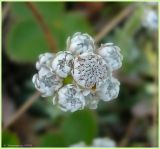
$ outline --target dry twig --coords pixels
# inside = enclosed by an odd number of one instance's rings
[[[42,16],[36,7],[32,2],[26,2],[26,4],[28,7],[32,12],[38,22],[42,29],[44,33],[48,43],[53,52],[57,53],[56,52],[57,48],[55,41],[52,36],[51,32],[48,26],[44,20]]]
[[[118,14],[112,21],[108,23],[108,21],[106,24],[102,29],[95,37],[95,42],[98,42],[103,39],[103,37],[107,35],[110,31],[112,31],[113,28],[124,19],[129,16],[129,14],[133,11],[135,7],[131,6],[129,6],[127,7]]]
[[[120,142],[118,146],[121,147],[126,147],[128,145],[129,139],[133,132],[133,129],[136,123],[137,123],[137,119],[138,118],[134,117],[133,118],[129,124],[127,129],[126,132],[126,133]]]
[[[22,115],[28,108],[32,106],[33,103],[37,100],[40,95],[40,93],[38,92],[36,92],[28,99],[27,100],[16,112],[16,114],[15,112],[11,118],[7,124],[6,122],[6,126],[5,124],[4,129],[8,128],[10,126],[19,118],[21,117],[19,116],[23,116]]]
[[[2,21],[4,21],[4,20],[8,14],[10,9],[10,4],[8,3],[6,3],[2,11]]]

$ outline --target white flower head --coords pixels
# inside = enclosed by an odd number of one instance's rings
[[[72,64],[73,58],[74,58],[70,52],[63,51],[65,52],[61,52],[57,53],[56,57],[55,58],[52,63],[52,67],[53,69],[57,74],[58,75],[63,78],[67,77],[70,73],[72,68]]]
[[[102,56],[106,62],[108,65],[109,63],[110,68],[113,70],[119,69],[122,65],[122,62],[123,58],[120,52],[120,48],[117,46],[116,46],[112,43],[105,43],[107,44],[102,44],[100,48],[97,50],[98,54]]]
[[[34,84],[37,90],[38,90],[42,93],[42,97],[45,97],[54,95],[55,91],[57,91],[62,85],[62,79],[61,79],[55,74],[56,73],[52,71],[47,67],[41,67],[38,73],[33,76],[32,81]]]
[[[97,138],[93,140],[93,142],[92,146],[95,147],[116,147],[116,142],[113,140],[109,138]]]
[[[75,58],[74,61],[73,68],[74,66],[72,73],[74,79],[78,85],[87,89],[96,89],[110,76],[110,72],[109,68],[106,63],[101,56],[95,54],[90,52],[88,53],[89,52],[85,53],[84,53]]]
[[[73,55],[77,55],[81,54],[85,52],[93,52],[95,50],[94,39],[92,37],[85,33],[83,34],[79,32],[75,33],[72,37],[68,37],[67,42],[67,49],[73,53]]]
[[[44,66],[50,67],[51,66],[51,62],[52,62],[54,58],[54,54],[50,53],[44,53],[39,55],[39,59],[36,63],[36,66],[37,70],[41,70],[39,69]]]
[[[158,28],[158,16],[155,10],[149,9],[145,9],[142,19],[142,25],[147,28],[153,30],[157,30]]]
[[[117,98],[119,91],[120,84],[119,81],[112,77],[112,71],[113,71],[121,67],[123,58],[120,52],[120,48],[111,43],[102,44],[100,48],[96,50],[96,46],[92,37],[85,33],[77,32],[72,36],[67,39],[67,46],[66,51],[61,51],[56,54],[48,53],[41,54],[37,63],[36,64],[36,68],[39,72],[33,76],[32,80],[34,84],[36,89],[41,92],[43,97],[53,96],[53,104],[58,106],[62,111],[68,111],[73,112],[84,109],[86,107],[90,109],[96,109],[100,100],[107,101]]]
[[[120,84],[118,80],[112,77],[108,79],[107,79],[105,83],[101,86],[97,92],[97,94],[100,98],[101,99],[104,101],[109,101],[113,99],[117,98],[118,94],[119,94],[119,90]]]
[[[84,108],[85,104],[85,99],[83,95],[79,89],[74,85],[70,84],[67,85],[61,88],[58,92],[58,101],[57,101],[59,106],[61,110],[66,111],[74,112],[78,110],[82,110]]]

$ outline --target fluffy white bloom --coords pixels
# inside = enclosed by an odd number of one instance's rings
[[[97,94],[100,98],[101,99],[104,101],[109,101],[113,99],[117,98],[118,94],[119,94],[119,90],[120,84],[118,80],[112,77],[108,79],[107,79],[105,83],[101,86],[97,92]]]
[[[92,37],[85,33],[83,34],[79,32],[75,33],[72,37],[68,37],[67,42],[67,49],[73,53],[73,55],[77,55],[81,54],[85,52],[93,52],[95,50],[94,41]]]
[[[158,16],[155,10],[150,9],[146,9],[144,12],[142,20],[142,24],[143,26],[152,30],[157,30],[158,28]]]
[[[103,57],[107,64],[109,64],[110,68],[113,70],[119,69],[122,65],[122,60],[123,58],[121,54],[120,53],[120,48],[116,46],[112,43],[105,43],[107,44],[102,44],[101,46],[97,51],[97,53]]]
[[[106,63],[101,56],[95,54],[90,52],[88,53],[89,52],[85,53],[84,53],[75,58],[74,63],[72,74],[74,79],[76,82],[78,84],[83,87],[87,89],[96,89],[110,76],[110,72],[109,68]]]
[[[116,147],[116,145],[115,141],[114,141],[109,138],[97,138],[93,140],[92,148],[93,147]]]
[[[34,84],[37,90],[38,90],[42,93],[42,97],[46,97],[49,96],[54,95],[55,91],[57,91],[62,85],[62,80],[55,74],[56,73],[52,71],[47,67],[41,67],[38,73],[33,76],[32,81]]]
[[[64,51],[66,52],[61,52],[57,53],[56,57],[55,58],[52,63],[52,67],[53,69],[57,74],[58,75],[63,78],[67,77],[71,71],[72,67],[72,63],[73,57],[71,53]]]
[[[32,80],[34,84],[36,89],[41,92],[43,97],[49,96],[53,96],[53,104],[57,105],[61,110],[73,112],[84,109],[84,107],[91,109],[96,109],[100,100],[107,101],[117,98],[119,91],[120,82],[112,77],[112,71],[117,69],[121,67],[123,58],[120,52],[120,48],[111,43],[102,44],[100,48],[96,50],[96,46],[92,37],[85,33],[84,34],[77,32],[72,36],[67,39],[67,51],[59,52],[57,54],[47,53],[41,54],[37,63],[36,64],[36,68],[38,71],[38,73],[34,75]],[[71,81],[74,84],[66,84]]]
[[[67,85],[61,88],[58,92],[58,100],[57,102],[59,106],[61,109],[61,110],[65,111],[69,111],[74,112],[78,110],[82,110],[84,108],[85,104],[85,99],[83,95],[79,89],[74,85],[70,84]]]
[[[69,147],[116,147],[116,142],[115,141],[111,139],[106,137],[107,138],[95,138],[92,143],[92,144],[88,146],[87,144],[86,146],[86,143],[82,141],[78,143],[72,145]]]
[[[50,53],[46,53],[39,55],[39,59],[36,63],[36,66],[37,70],[40,70],[41,67],[46,66],[50,67],[52,62],[54,58],[54,54]]]

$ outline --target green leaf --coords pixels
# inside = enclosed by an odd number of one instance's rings
[[[36,7],[41,15],[43,15],[45,20],[47,21],[52,19],[56,17],[57,18],[64,13],[64,3],[62,2],[34,2],[34,3],[32,2]],[[27,7],[26,3],[20,2],[16,2],[12,3],[12,16],[17,18],[18,19],[34,18],[33,14],[32,13],[28,7]]]
[[[20,144],[19,140],[16,135],[16,134],[13,133],[8,131],[3,131],[2,136],[2,147],[13,147],[15,145],[19,145]]]
[[[25,20],[21,21],[13,26],[12,27],[10,33],[9,31],[7,46],[7,53],[10,57],[12,59],[18,61],[24,62],[28,61],[29,62],[34,61],[37,59],[39,54],[47,51],[48,47],[46,41],[42,32],[40,28],[35,22],[34,20],[28,19],[29,20]]]
[[[37,8],[42,15],[43,16],[43,20],[44,18],[46,22],[47,20],[47,23],[49,23],[55,20],[56,19],[60,18],[65,13],[65,9],[64,2],[37,2],[34,4],[38,7]]]
[[[95,136],[96,138],[97,132],[97,123],[96,118],[91,111],[87,110],[82,110],[84,111],[78,111],[70,115],[62,123],[61,129],[63,133],[68,145],[82,141],[84,141],[88,144],[90,144],[92,141]]]
[[[24,3],[13,3],[12,8],[12,13],[15,21],[13,23],[8,33],[7,42],[7,53],[10,58],[15,61],[22,62],[35,62],[37,59],[39,54],[49,51],[49,46],[44,34],[37,21],[31,12]],[[64,11],[64,3],[47,2],[47,3],[40,2],[38,3],[33,3],[36,5],[39,12],[40,13],[47,24],[58,46],[58,50],[65,50],[67,37],[78,31],[92,33],[91,28],[85,17],[81,14],[77,12],[71,12],[69,13]]]
[[[65,147],[66,145],[65,140],[62,134],[58,132],[56,133],[48,133],[44,135],[41,137],[39,142],[40,142],[39,146],[42,147]]]

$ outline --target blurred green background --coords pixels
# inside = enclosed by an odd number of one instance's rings
[[[35,2],[34,5],[49,28],[59,51],[65,50],[67,37],[76,32],[85,32],[93,36],[95,36],[124,10],[128,7],[136,6],[134,11],[122,20],[107,34],[103,38],[98,44],[108,42],[112,42],[119,46],[124,57],[122,68],[116,74],[121,83],[119,97],[111,102],[101,102],[96,110],[89,110],[87,109],[73,113],[67,113],[60,111],[57,107],[53,106],[51,98],[40,98],[18,119],[8,129],[3,129],[2,136],[2,146],[6,147],[10,145],[15,145],[39,147],[65,147],[83,141],[90,144],[95,137],[108,137],[115,141],[117,146],[138,147],[154,147],[158,146],[158,131],[157,127],[158,121],[157,113],[158,99],[157,93],[158,73],[158,30],[153,30],[142,25],[143,11],[149,7],[157,12],[158,6],[147,3],[137,2],[138,3],[116,2]],[[34,73],[36,73],[35,64],[39,54],[46,52],[53,52],[48,43],[39,23],[26,3],[22,2],[6,2],[2,4],[3,8],[2,15],[2,86],[2,128],[11,120],[12,116],[26,101],[36,91],[31,80]]]

